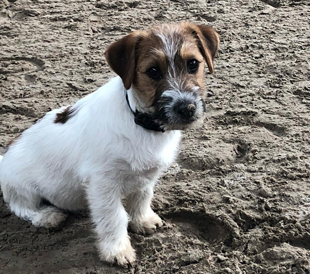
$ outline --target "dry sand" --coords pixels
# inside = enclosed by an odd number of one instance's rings
[[[115,1],[75,0],[0,0],[0,153],[9,141],[31,125],[36,119],[49,110],[74,101],[98,88],[113,75],[106,63],[103,53],[108,44],[131,31],[164,22],[173,22],[185,20],[213,26],[220,33],[221,47],[215,62],[215,75],[206,74],[209,117],[200,130],[185,132],[178,161],[161,179],[157,187],[153,205],[154,209],[165,221],[165,226],[152,236],[130,235],[138,256],[137,264],[128,270],[108,265],[99,260],[94,244],[95,240],[88,216],[71,216],[62,228],[55,230],[39,229],[11,214],[0,197],[0,273],[219,273],[310,273],[310,102],[310,26],[310,0],[220,1],[208,0]]]

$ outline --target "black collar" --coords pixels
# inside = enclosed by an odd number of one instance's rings
[[[164,128],[163,130],[163,125],[155,121],[153,117],[149,114],[145,113],[142,113],[137,110],[133,111],[129,103],[128,95],[127,92],[125,92],[126,96],[126,100],[129,107],[135,118],[134,119],[135,123],[140,126],[148,130],[151,130],[159,132],[165,132]]]

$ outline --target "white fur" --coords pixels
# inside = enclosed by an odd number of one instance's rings
[[[156,226],[162,226],[160,218],[154,213],[150,206],[153,193],[153,187],[161,173],[174,161],[181,136],[180,131],[156,132],[147,130],[135,124],[133,115],[126,102],[123,83],[120,77],[116,77],[95,92],[78,101],[72,108],[75,109],[74,115],[65,123],[54,123],[57,113],[62,112],[65,108],[54,110],[48,113],[39,121],[23,133],[9,149],[0,163],[0,181],[4,199],[8,204],[10,208],[17,216],[30,221],[37,226],[53,227],[59,224],[67,216],[59,209],[74,210],[85,208],[88,204],[98,238],[98,245],[101,258],[112,262],[116,260],[119,264],[132,263],[135,258],[135,253],[131,246],[127,232],[128,219],[131,219],[132,228],[138,232],[149,233],[155,230]],[[126,205],[129,216],[122,205],[122,198],[127,196]],[[131,104],[135,105],[133,90],[129,90]],[[51,202],[54,206],[41,204],[42,198]]]
[[[163,49],[166,57],[168,58],[170,66],[169,65],[167,73],[168,75],[168,80],[171,87],[172,88],[176,89],[180,89],[180,82],[183,80],[179,78],[179,77],[176,72],[175,61],[174,59],[178,49],[178,41],[176,41],[172,34],[174,32],[170,30],[167,32],[171,35],[167,35],[167,33],[162,33],[158,34],[163,43],[164,47]],[[165,26],[169,29],[171,27],[167,26]]]

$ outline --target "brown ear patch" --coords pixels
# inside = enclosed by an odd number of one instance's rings
[[[56,114],[56,119],[55,117],[54,123],[61,123],[63,124],[67,122],[75,113],[76,109],[73,109],[72,106],[69,106],[61,112]]]
[[[203,25],[198,25],[198,27],[200,30],[204,38],[204,42],[206,43],[212,58],[212,60],[213,60],[218,50],[219,46],[219,36],[217,32],[211,27]]]
[[[108,63],[114,72],[120,76],[126,89],[130,88],[134,77],[135,67],[135,53],[138,42],[142,37],[143,31],[135,31],[115,42],[107,48],[105,52],[105,56]]]
[[[219,44],[219,36],[215,30],[211,27],[203,25],[199,25],[191,24],[189,26],[191,30],[192,35],[195,37],[200,51],[206,61],[208,67],[210,72],[214,73],[213,60],[218,50]]]

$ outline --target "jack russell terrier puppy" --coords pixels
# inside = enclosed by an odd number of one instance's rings
[[[213,59],[217,52],[219,43],[218,34],[211,27],[184,22],[177,24],[168,24],[157,26],[145,31],[135,31],[117,41],[108,47],[105,54],[108,63],[117,76],[96,91],[81,99],[73,105],[51,111],[26,131],[10,145],[0,164],[0,181],[4,199],[11,211],[21,218],[29,221],[37,227],[55,227],[65,220],[67,215],[61,210],[73,211],[89,207],[92,221],[98,238],[98,247],[101,259],[122,265],[131,264],[135,259],[135,252],[131,245],[127,230],[128,222],[135,233],[152,233],[162,225],[162,220],[151,208],[154,186],[161,173],[168,168],[175,159],[182,130],[199,125],[203,121],[205,110],[203,98],[204,94],[204,60],[207,64],[209,71],[213,73]]]

